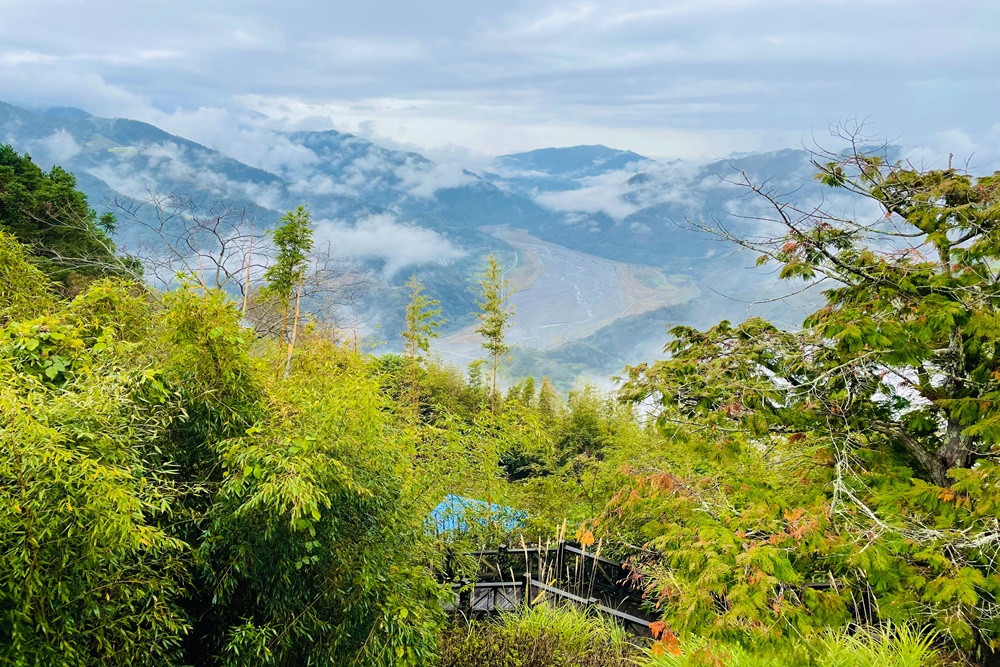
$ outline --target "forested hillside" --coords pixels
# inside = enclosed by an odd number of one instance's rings
[[[414,278],[400,307],[401,354],[371,355],[348,327],[313,317],[306,288],[317,257],[309,208],[293,208],[273,227],[265,270],[253,273],[242,299],[212,284],[205,266],[182,272],[168,291],[151,287],[137,261],[119,255],[109,236],[116,220],[95,214],[67,171],[44,171],[8,146],[0,151],[0,663],[23,667],[39,665],[292,665],[592,666],[906,665],[1000,665],[1000,321],[996,271],[1000,258],[1000,174],[976,177],[952,168],[922,172],[863,151],[817,157],[818,182],[877,211],[854,219],[788,200],[748,179],[747,190],[770,213],[749,237],[724,224],[714,231],[753,252],[789,281],[821,281],[822,306],[793,331],[759,319],[665,332],[666,359],[626,368],[614,396],[586,387],[563,396],[542,376],[503,388],[511,311],[503,265],[492,254],[480,273],[474,325],[482,343],[480,359],[459,370],[428,353],[441,325],[441,297]],[[540,598],[500,618],[465,621],[448,613],[454,602],[450,566],[474,549],[548,541],[558,532],[624,562],[651,618],[650,637],[631,636],[611,621]],[[443,532],[428,518],[448,494],[478,500],[487,510]]]

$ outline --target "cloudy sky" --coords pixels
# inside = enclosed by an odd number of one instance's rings
[[[439,159],[511,152],[545,146],[601,143],[659,157],[695,157],[798,145],[826,135],[830,123],[849,116],[869,117],[874,129],[910,145],[953,151],[958,155],[1000,152],[1000,38],[1000,1],[977,0],[530,0],[313,1],[293,0],[0,0],[0,99],[14,104],[79,106],[99,115],[140,118],[203,141],[254,110],[282,124],[313,129],[336,127],[393,145],[418,148]]]

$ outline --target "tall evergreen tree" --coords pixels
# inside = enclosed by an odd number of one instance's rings
[[[313,232],[311,226],[311,215],[307,208],[300,205],[295,210],[286,212],[280,224],[271,234],[278,252],[273,265],[268,268],[264,275],[266,284],[263,290],[264,295],[277,299],[282,313],[282,324],[279,336],[279,356],[276,373],[280,373],[283,360],[280,352],[284,343],[288,328],[288,322],[293,296],[295,301],[295,310],[292,326],[292,339],[289,345],[288,356],[284,363],[286,370],[294,351],[295,337],[297,332],[302,286],[308,270],[308,258],[313,246]]]
[[[430,350],[430,340],[437,337],[437,330],[443,322],[439,317],[442,311],[438,306],[439,302],[426,294],[423,287],[414,274],[406,285],[410,288],[410,300],[406,309],[406,328],[402,333],[405,342],[403,354],[407,364],[407,402],[416,413],[419,398],[418,377],[422,355]]]
[[[477,302],[481,310],[477,315],[481,323],[475,329],[483,338],[482,347],[491,357],[491,393],[490,398],[491,412],[495,415],[498,409],[499,397],[497,390],[498,384],[498,373],[501,362],[510,351],[510,347],[505,341],[505,335],[510,326],[510,320],[514,311],[513,306],[509,304],[508,281],[503,278],[503,269],[492,253],[488,257],[486,269],[480,277],[481,301]]]

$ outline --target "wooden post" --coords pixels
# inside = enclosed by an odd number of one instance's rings
[[[556,563],[555,574],[557,582],[563,577],[563,571],[565,556],[565,540],[560,539],[557,544]]]

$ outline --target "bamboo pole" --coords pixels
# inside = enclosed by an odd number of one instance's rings
[[[300,303],[302,288],[302,280],[297,287],[295,313],[293,321],[292,336],[288,350],[285,368],[285,377],[289,376],[291,363],[297,336],[297,327],[300,315]]]
[[[255,235],[255,217],[251,231],[251,235],[247,259],[246,276],[244,287],[244,294],[242,306],[242,313],[245,318],[248,306],[248,297],[250,292],[251,278],[251,271],[253,251],[253,247]]]
[[[276,363],[275,380],[280,378],[282,362],[282,353],[287,326],[289,304],[285,303],[283,306],[282,311],[283,318],[278,343],[278,358]]]

